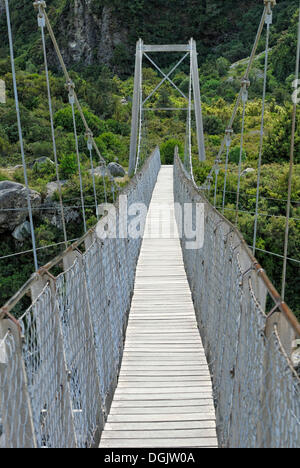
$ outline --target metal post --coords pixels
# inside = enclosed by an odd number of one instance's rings
[[[15,63],[13,46],[13,42],[10,15],[9,4],[7,0],[5,0],[5,6],[7,19],[8,35],[9,39],[10,55],[12,74],[13,85],[15,102],[19,140],[23,168],[24,174],[24,178],[26,189],[28,211],[30,224],[32,243],[33,250],[34,264],[35,270],[38,270],[38,263],[36,247],[36,242],[34,229],[32,209],[29,186],[28,180],[24,146],[19,104],[16,76]]]
[[[198,64],[197,56],[196,43],[192,38],[190,42],[191,47],[191,51],[193,51],[192,56],[192,81],[193,85],[194,105],[195,114],[196,122],[196,130],[198,146],[199,161],[205,161],[206,159],[204,137],[202,111],[199,79]]]
[[[55,279],[47,272],[37,280],[31,287],[31,297],[33,302],[37,299],[48,280],[51,291],[52,311],[54,321],[53,322],[54,346],[53,355],[57,357],[57,372],[55,384],[59,406],[61,432],[61,437],[65,444],[64,448],[77,448],[77,440],[73,413],[69,379],[68,378],[68,369],[65,351],[64,338],[59,310],[59,306],[56,295],[56,286]],[[38,337],[43,335],[42,325],[43,318],[36,321]],[[45,354],[44,343],[41,342],[39,347]],[[46,354],[44,356],[46,360]]]
[[[292,121],[291,139],[290,150],[289,171],[288,182],[288,195],[286,211],[285,235],[284,238],[284,256],[282,276],[282,285],[281,294],[283,301],[285,297],[286,287],[287,263],[288,250],[289,230],[289,224],[291,212],[291,205],[292,183],[294,164],[295,138],[296,133],[297,115],[297,100],[294,100],[293,104]],[[300,47],[300,10],[299,8],[298,29],[297,47],[296,58],[295,81],[298,85],[299,77],[299,69]]]
[[[128,174],[131,176],[134,174],[136,162],[137,138],[139,122],[140,93],[141,67],[143,55],[143,42],[141,38],[137,43],[136,50],[135,70],[134,83],[134,88],[132,110],[131,135],[130,147],[129,166]]]
[[[28,392],[26,372],[22,355],[22,340],[18,326],[11,319],[0,320],[0,344],[7,333],[11,334],[11,341],[15,345],[8,350],[4,340],[2,343],[2,349],[0,355],[0,373],[6,376],[2,390],[2,395],[0,398],[5,405],[5,409],[0,406],[3,425],[4,433],[0,439],[0,448],[36,448],[37,444],[35,434],[33,421],[31,404]],[[12,395],[12,386],[19,391],[17,395]]]
[[[71,305],[74,322],[80,324],[80,332],[84,335],[86,343],[84,349],[81,351],[87,365],[85,371],[86,372],[84,386],[79,389],[82,393],[79,398],[83,401],[92,402],[95,404],[87,404],[83,407],[85,422],[88,431],[95,429],[92,446],[99,446],[100,438],[104,425],[104,418],[100,395],[100,380],[101,376],[98,373],[96,350],[94,339],[94,328],[91,313],[91,307],[90,296],[87,283],[86,272],[86,267],[83,255],[77,250],[68,252],[63,260],[63,264],[65,272],[70,269],[76,260],[78,260],[83,276],[83,302],[84,306],[81,309],[77,303]],[[92,236],[88,236],[86,240],[86,247],[92,240]],[[86,437],[88,434],[84,434]]]

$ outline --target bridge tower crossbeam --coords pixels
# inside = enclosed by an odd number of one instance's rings
[[[136,46],[135,70],[134,81],[134,87],[132,109],[131,134],[129,168],[129,175],[133,175],[135,171],[140,139],[142,115],[145,109],[144,105],[166,80],[188,101],[190,99],[175,85],[170,76],[178,67],[186,57],[190,56],[191,68],[191,77],[193,92],[195,118],[199,160],[204,162],[206,158],[205,150],[201,100],[196,42],[191,38],[188,44],[160,45],[145,45],[140,38]],[[155,89],[144,100],[142,90],[143,86],[142,65],[144,57],[148,59],[153,66],[163,75],[163,79]],[[156,52],[168,53],[172,53],[176,52],[185,54],[173,68],[166,74],[161,69],[151,58],[147,53],[158,53]]]

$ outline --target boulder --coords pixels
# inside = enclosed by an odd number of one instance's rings
[[[49,182],[46,186],[47,192],[45,202],[47,202],[47,203],[51,201],[53,196],[55,192],[59,190],[59,183],[55,181],[53,182]],[[62,187],[68,182],[65,180],[61,180],[60,183],[61,187]]]
[[[31,233],[30,223],[27,221],[25,221],[25,222],[15,228],[12,234],[12,237],[18,241],[20,242],[24,242],[26,239],[26,238],[30,237]]]
[[[125,171],[121,165],[115,162],[112,162],[108,164],[108,169],[113,177],[124,177],[126,173],[125,172]]]
[[[255,172],[255,169],[251,168],[246,168],[241,174],[241,176],[247,175],[247,174]]]
[[[32,169],[35,167],[36,168],[46,163],[50,164],[54,166],[56,164],[48,157],[41,157],[28,164],[28,167]]]
[[[52,202],[48,202],[43,205],[40,216],[43,221],[47,220],[50,224],[56,227],[61,230],[63,229],[62,221],[60,205],[58,202]],[[80,217],[80,208],[76,208],[64,206],[64,213],[65,223],[67,224],[71,222],[77,221]]]
[[[47,184],[47,193],[40,215],[41,220],[47,220],[51,224],[59,229],[63,229],[62,222],[61,211],[59,202],[52,199],[55,192],[58,191],[58,182],[54,181]],[[73,222],[78,220],[80,216],[80,209],[64,206],[64,216],[66,224]],[[68,181],[66,180],[59,181],[63,187]]]
[[[24,223],[28,215],[27,192],[26,187],[18,183],[10,181],[2,181],[0,184],[0,233],[8,231],[12,232],[18,226]],[[29,189],[31,204],[33,211],[41,205],[41,197],[38,192]]]
[[[106,167],[104,166],[98,166],[94,168],[94,175],[99,177],[104,175],[105,177],[106,173]],[[89,169],[89,173],[92,174],[92,169]]]

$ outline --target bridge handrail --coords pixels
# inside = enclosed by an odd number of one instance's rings
[[[13,317],[10,313],[12,310],[24,296],[28,293],[35,282],[39,280],[40,276],[48,272],[57,265],[71,252],[75,251],[90,238],[94,236],[97,224],[85,232],[85,234],[75,241],[66,249],[60,253],[36,272],[32,274],[30,278],[24,284],[0,309],[0,319],[6,316]],[[158,147],[156,147],[138,172],[131,178],[129,183],[119,192],[119,195],[125,195],[135,188],[143,173],[146,172],[152,160],[158,152]],[[115,204],[116,208],[118,205],[118,199]]]
[[[189,184],[189,188],[196,196],[200,197],[203,203],[209,205],[209,209],[215,213],[219,217],[221,221],[229,227],[231,232],[235,234],[239,240],[242,247],[247,254],[253,266],[253,268],[258,277],[262,280],[270,296],[273,300],[277,309],[279,309],[286,318],[289,323],[296,333],[300,338],[300,324],[297,318],[285,301],[282,300],[281,296],[269,278],[266,272],[253,255],[246,241],[240,231],[220,212],[211,204],[205,196],[203,190],[200,190],[192,181],[189,174],[184,167],[179,157],[177,148],[175,155],[175,163],[181,175]]]
[[[193,204],[193,229],[196,224],[196,204],[204,205],[204,242],[201,248],[191,251],[185,242],[190,240],[184,231],[181,241],[185,267],[192,294],[198,325],[211,372],[217,423],[218,439],[221,447],[237,448],[295,448],[299,446],[300,434],[300,383],[295,336],[299,335],[299,324],[253,256],[238,230],[213,207],[196,187],[185,171],[177,153],[174,164],[174,190],[175,202],[182,207],[187,203]],[[182,209],[177,209],[176,214],[178,226],[182,226]],[[274,308],[267,301],[268,293],[275,302]],[[272,309],[266,313],[267,306]]]
[[[104,217],[97,226],[107,227],[105,239],[100,235],[98,229],[92,229],[55,259],[39,270],[1,311],[0,320],[0,447],[11,448],[80,448],[98,446],[104,423],[109,411],[116,384],[122,356],[124,338],[134,285],[136,267],[142,240],[142,231],[139,237],[131,236],[116,238],[115,228],[123,223],[123,213],[118,210],[119,198],[115,204],[116,224],[110,224]],[[124,189],[121,195],[127,195],[128,207],[133,203],[143,203],[148,208],[161,163],[159,151],[157,147],[143,167]],[[29,291],[33,303],[17,321],[11,314],[13,306]],[[49,270],[58,263],[62,263],[62,272],[54,277]]]

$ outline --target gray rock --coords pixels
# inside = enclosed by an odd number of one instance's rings
[[[28,221],[25,221],[25,222],[15,228],[12,234],[12,235],[16,240],[20,242],[24,242],[26,239],[26,238],[30,237],[31,233],[30,224]]]
[[[48,202],[43,205],[40,216],[42,220],[47,220],[52,225],[56,227],[61,230],[63,229],[62,223],[62,219],[60,205],[58,202]],[[80,209],[73,208],[64,206],[64,213],[65,223],[67,224],[78,220],[80,216]]]
[[[247,175],[247,174],[255,172],[255,169],[251,168],[246,168],[241,174],[241,176]]]
[[[106,170],[105,166],[98,166],[94,168],[94,175],[96,176],[100,176],[98,177],[105,175],[106,175]],[[89,169],[89,173],[92,174],[92,169]]]
[[[108,169],[113,177],[124,177],[126,173],[122,166],[120,164],[113,162],[112,162],[108,164]]]
[[[0,233],[7,231],[12,232],[14,229],[25,221],[28,215],[27,194],[27,189],[21,184],[10,181],[2,181],[0,184]],[[39,193],[29,189],[31,203],[33,211],[41,205],[41,197]]]
[[[59,183],[54,181],[47,184],[46,187],[47,190],[45,202],[47,203],[50,202],[55,192],[58,191],[59,187]],[[67,182],[66,180],[61,180],[63,181],[60,181],[61,186],[63,187]]]
[[[43,164],[48,163],[54,166],[55,164],[50,158],[46,157],[41,157],[28,164],[29,168],[33,168],[38,167]]]

